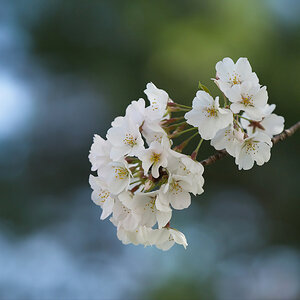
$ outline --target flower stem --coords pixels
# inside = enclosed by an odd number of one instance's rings
[[[233,118],[234,123],[241,129],[244,134],[245,132],[243,128],[235,118]],[[238,116],[237,115],[237,117],[238,117]]]
[[[235,115],[239,118],[241,118],[246,120],[250,122],[253,121],[249,119],[240,115]]]
[[[198,145],[191,155],[191,158],[194,160],[198,159],[197,158],[198,152],[203,142],[203,138],[202,137]]]
[[[182,151],[195,136],[198,135],[198,132],[197,132],[190,137],[184,141],[180,144],[176,146],[175,146],[173,150],[178,152],[182,152]]]
[[[196,127],[192,127],[183,131],[181,131],[177,133],[173,134],[168,137],[172,138],[175,138],[180,136],[185,133],[189,132],[193,130],[197,130],[197,129]]]
[[[187,121],[183,121],[183,122],[173,124],[167,127],[169,130],[175,129],[179,127],[180,126],[188,124],[185,122]]]
[[[192,107],[180,104],[176,103],[176,106],[183,108],[185,108],[191,110],[192,108]]]
[[[176,117],[161,121],[161,125],[164,126],[171,123],[182,120],[183,118],[184,120],[184,116],[179,116],[181,117]]]
[[[192,107],[176,103],[172,102],[170,102],[166,105],[168,106],[168,110],[172,112],[173,110],[173,112],[180,111],[189,111],[193,108]]]

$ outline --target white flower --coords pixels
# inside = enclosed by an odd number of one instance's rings
[[[266,87],[261,87],[258,85],[253,85],[249,82],[243,82],[242,84],[232,87],[230,91],[228,91],[227,95],[229,100],[234,103],[230,104],[230,108],[234,113],[238,113],[241,111],[245,111],[249,117],[253,120],[260,121],[264,114],[264,109],[267,103],[268,97]]]
[[[153,234],[155,236],[152,238],[156,239],[155,243],[154,243],[156,247],[160,249],[165,251],[170,249],[175,243],[182,245],[186,250],[187,244],[188,246],[187,241],[184,234],[181,232],[175,229],[169,228],[164,228],[160,229],[156,229],[158,230]]]
[[[265,162],[269,161],[271,153],[270,152],[272,146],[272,142],[269,136],[259,132],[258,132],[250,136],[244,140],[239,149],[237,153],[235,161],[240,171],[242,169],[247,170],[251,169],[256,161],[257,165],[262,166]]]
[[[249,122],[248,120],[242,118],[241,121],[242,126],[246,129],[247,129],[248,134],[253,134],[256,132],[261,132],[268,135],[268,136],[272,138],[275,135],[279,134],[283,131],[284,127],[284,121],[285,121],[283,117],[272,113],[276,106],[272,107],[268,104],[264,110],[264,116],[262,120],[260,121],[253,121]],[[248,114],[243,114],[243,117],[249,118]]]
[[[111,161],[110,157],[111,145],[109,141],[102,139],[99,135],[95,134],[94,137],[93,143],[90,150],[89,159],[92,165],[91,171],[95,171],[108,163]]]
[[[208,140],[213,138],[218,130],[226,127],[233,122],[233,116],[231,111],[227,109],[220,108],[219,103],[219,99],[220,98],[216,97],[215,101],[209,94],[204,91],[198,91],[192,105],[193,109],[185,114],[185,118],[187,121],[187,123],[198,128],[199,133],[203,139]]]
[[[142,162],[142,166],[144,170],[144,173],[146,176],[151,166],[151,172],[154,178],[158,178],[159,176],[159,168],[162,167],[166,167],[167,165],[167,157],[168,153],[166,149],[163,145],[156,141],[155,141],[151,143],[149,148],[140,152],[139,158]]]
[[[191,203],[191,197],[189,191],[193,189],[192,184],[188,177],[179,175],[169,175],[168,182],[161,186],[156,202],[157,209],[163,211],[167,211],[169,207],[169,204],[171,204],[173,208],[180,210],[189,207]]]
[[[160,143],[165,143],[169,142],[170,144],[170,141],[167,134],[160,124],[161,120],[160,119],[154,120],[148,119],[146,116],[144,123],[142,127],[142,133],[145,138],[148,145],[149,145],[154,141],[156,141]]]
[[[109,164],[102,168],[98,170],[98,175],[106,184],[109,190],[112,194],[117,195],[121,193],[123,191],[128,189],[130,183],[131,173],[128,165],[125,161],[123,162],[110,162]]]
[[[141,220],[141,216],[137,214],[132,210],[125,205],[118,199],[116,199],[115,204],[113,210],[113,218],[115,221],[118,227],[122,226],[125,230],[129,230],[130,231],[134,230],[138,227]]]
[[[162,119],[166,112],[166,109],[169,98],[168,94],[163,90],[162,89],[158,89],[153,83],[148,83],[144,92],[147,96],[149,101],[150,101],[150,106],[146,108],[146,116],[150,119],[152,120],[157,119]]]
[[[189,191],[195,195],[203,193],[203,189],[204,181],[203,175],[204,169],[201,163],[193,160],[188,156],[177,152],[173,150],[169,150],[170,155],[168,161],[168,171],[173,175],[177,175],[182,176],[181,178],[185,177],[187,182],[189,182]]]
[[[121,226],[119,226],[117,230],[117,236],[120,241],[124,244],[128,244],[133,243],[131,244],[137,245],[141,244],[145,246],[146,246],[150,245],[148,241],[149,239],[149,234],[153,229],[150,228],[145,226],[141,226],[136,229],[137,230],[131,231],[126,230]],[[111,221],[113,221],[112,218]]]
[[[125,244],[131,243],[135,245],[141,244],[145,246],[154,245],[159,249],[166,251],[170,249],[175,243],[183,245],[185,249],[188,245],[184,234],[177,230],[169,227],[165,227],[160,229],[154,229],[143,226],[139,226],[136,230],[132,231],[128,231],[121,227],[118,227],[117,235],[120,240]]]
[[[140,152],[140,151],[144,149],[144,142],[140,133],[138,124],[132,122],[132,120],[126,118],[126,122],[124,122],[123,126],[119,127],[113,127],[108,130],[107,135],[107,139],[111,144],[112,146],[110,154],[111,159],[116,160],[120,159],[126,155],[133,156],[137,156]]]
[[[139,126],[141,126],[144,121],[145,115],[145,103],[144,99],[141,98],[137,101],[132,101],[130,105],[126,108],[126,113],[124,117],[120,116],[116,117],[112,123],[111,122],[112,127],[121,127],[125,125],[126,127],[126,124],[127,120],[131,120],[131,122]]]
[[[93,190],[91,198],[95,204],[100,206],[102,209],[101,220],[105,219],[106,218],[112,213],[114,205],[114,199],[110,193],[105,185],[105,184],[99,177],[95,177],[91,175],[90,174],[89,181],[90,185]]]
[[[138,214],[141,218],[140,225],[149,227],[153,227],[157,222],[160,229],[167,224],[170,220],[172,215],[172,210],[166,211],[159,211],[155,204],[158,192],[154,191],[149,193],[138,193],[134,195],[125,192],[119,195],[120,201],[125,205],[131,208],[134,213]]]
[[[247,58],[239,58],[235,64],[232,59],[227,57],[220,61],[216,65],[216,82],[219,87],[223,93],[227,96],[227,92],[231,90],[232,87],[236,86],[248,81],[254,85],[258,85],[259,81],[257,75],[253,72],[250,64]]]
[[[216,150],[220,150],[225,149],[231,156],[235,157],[236,155],[237,150],[240,149],[241,143],[243,142],[244,138],[244,134],[239,127],[236,129],[231,123],[229,126],[225,128],[218,131],[215,137],[211,140],[211,144]]]
[[[132,101],[130,105],[127,107],[126,112],[126,117],[131,118],[129,119],[133,120],[133,123],[139,125],[137,126],[141,126],[144,121],[145,117],[145,100],[141,98],[137,101]]]

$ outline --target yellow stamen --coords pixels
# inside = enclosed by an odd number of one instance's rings
[[[155,163],[159,162],[160,158],[161,155],[154,152],[153,152],[150,158],[150,161],[155,164]]]
[[[211,107],[206,108],[206,112],[207,112],[206,116],[209,117],[215,117],[219,114],[218,113],[217,109],[213,106]]]
[[[111,194],[107,191],[102,190],[99,195],[99,196],[101,199],[101,203],[104,203],[110,195]]]
[[[128,170],[125,168],[120,167],[116,167],[114,168],[115,174],[115,178],[118,179],[122,180],[127,178],[129,174]]]
[[[125,136],[124,140],[123,140],[125,144],[129,145],[131,147],[135,147],[133,146],[137,145],[137,138],[135,138],[132,134],[128,134],[128,132]]]
[[[253,106],[252,99],[252,97],[247,95],[248,96],[242,96],[242,102],[244,106]]]

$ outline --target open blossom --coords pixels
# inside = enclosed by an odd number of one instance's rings
[[[131,174],[128,164],[124,161],[113,161],[115,162],[110,162],[109,164],[102,168],[98,170],[98,175],[106,184],[109,190],[112,194],[117,195],[121,193],[122,191],[127,190],[130,184]]]
[[[168,182],[164,185],[162,187],[157,198],[157,205],[158,209],[163,210],[171,204],[173,208],[180,210],[189,207],[191,203],[191,196],[189,192],[192,187],[191,184],[185,176],[175,175],[170,175]]]
[[[138,126],[141,126],[144,121],[145,115],[145,100],[141,98],[137,101],[132,101],[130,105],[126,108],[126,111],[125,116],[120,116],[116,117],[112,123],[111,122],[112,127],[120,127],[127,126],[127,124],[128,120],[132,120],[130,121]]]
[[[260,84],[257,75],[253,72],[250,64],[247,58],[239,58],[235,64],[232,59],[227,57],[220,61],[216,65],[216,82],[222,92],[228,97],[228,92],[235,86],[241,85],[245,82],[249,82],[254,86]]]
[[[165,251],[168,250],[176,243],[183,246],[186,250],[187,244],[188,246],[187,241],[184,234],[181,232],[175,229],[169,228],[163,228],[158,232],[156,233],[157,237],[156,236],[155,246],[160,249]]]
[[[140,151],[144,149],[144,142],[140,133],[138,124],[133,123],[131,119],[126,119],[125,125],[124,123],[123,126],[110,128],[107,133],[107,139],[111,144],[112,146],[110,154],[111,159],[116,160],[121,159],[125,155],[136,156],[140,153]]]
[[[160,143],[166,143],[164,144],[170,143],[170,141],[167,134],[163,128],[161,126],[161,121],[160,119],[152,120],[146,117],[142,127],[142,134],[149,146],[152,142],[156,141]]]
[[[233,87],[227,92],[228,98],[232,103],[230,107],[233,113],[238,113],[241,111],[245,111],[249,117],[253,120],[260,121],[264,114],[264,109],[267,103],[268,97],[266,87],[261,87],[258,85],[254,85],[250,82],[244,82],[241,84]]]
[[[186,248],[188,244],[185,237],[183,233],[179,231],[169,227],[158,229],[152,229],[144,226],[140,226],[137,230],[133,231],[128,231],[124,230],[121,226],[118,230],[118,238],[125,244],[133,243],[133,244],[137,245],[141,244],[145,246],[151,246],[155,245],[158,248],[165,251],[170,249],[175,243],[182,245]]]
[[[203,91],[198,91],[192,105],[193,109],[185,114],[186,119],[188,124],[198,128],[199,133],[203,139],[207,140],[213,138],[218,130],[226,127],[233,122],[233,118],[232,113],[229,109],[220,108],[219,102],[219,98],[213,99],[207,92]]]
[[[159,176],[159,168],[162,167],[166,167],[168,162],[167,157],[168,157],[168,153],[165,146],[156,141],[155,141],[151,143],[149,148],[140,152],[139,158],[142,162],[142,166],[144,170],[145,175],[147,174],[151,166],[151,173],[154,178],[158,178]]]
[[[161,228],[167,224],[171,220],[172,212],[170,208],[168,211],[162,211],[158,210],[155,203],[157,198],[158,192],[154,191],[155,192],[143,193],[140,192],[134,195],[125,192],[119,195],[119,198],[124,205],[131,208],[133,212],[141,217],[140,225],[143,226],[152,227],[157,223],[159,228]]]
[[[203,166],[198,162],[193,160],[188,156],[182,154],[172,150],[168,152],[170,152],[168,163],[168,169],[171,174],[175,175],[183,176],[180,178],[184,178],[189,184],[189,192],[195,195],[199,195],[204,192],[203,188],[204,182],[203,174],[204,170]]]
[[[256,132],[261,132],[267,135],[272,138],[275,135],[279,134],[283,131],[284,127],[284,121],[285,121],[283,117],[272,113],[275,108],[275,106],[267,105],[267,106],[264,110],[264,116],[261,121],[249,121],[245,119],[241,119],[241,123],[244,128],[247,129],[248,134],[253,134]],[[242,116],[248,119],[250,119],[250,118],[246,113]]]
[[[149,101],[150,101],[150,106],[146,108],[146,116],[152,120],[158,119],[162,119],[166,111],[167,104],[169,99],[169,95],[163,90],[158,88],[152,83],[148,83],[144,92],[147,96]]]
[[[241,130],[240,128],[235,128],[231,123],[229,126],[225,128],[218,131],[216,135],[211,141],[211,145],[217,150],[221,150],[226,149],[226,150],[231,156],[235,157],[237,151],[240,147],[244,140],[244,134]]]
[[[113,215],[112,219],[117,220],[117,225],[118,227],[122,226],[125,230],[129,230],[130,231],[134,230],[138,227],[141,220],[141,216],[137,214],[118,199],[116,199],[115,204],[113,210]]]
[[[101,220],[105,219],[106,218],[112,213],[114,205],[114,198],[108,190],[108,189],[103,181],[99,177],[95,177],[91,175],[90,174],[89,181],[90,185],[93,190],[91,198],[95,204],[100,206],[102,209]]]
[[[92,171],[95,171],[103,166],[107,164],[111,161],[110,157],[111,145],[109,141],[105,140],[101,137],[99,135],[95,134],[94,136],[94,140],[90,150],[89,159],[92,165]]]
[[[258,132],[254,134],[247,137],[241,145],[237,153],[235,161],[238,166],[239,170],[243,169],[248,170],[252,168],[255,162],[260,166],[269,161],[271,153],[270,152],[272,145],[272,141],[268,135]]]

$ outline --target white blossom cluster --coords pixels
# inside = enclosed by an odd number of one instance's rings
[[[116,226],[118,238],[125,244],[155,245],[158,249],[167,250],[177,243],[187,247],[185,235],[171,226],[172,209],[181,210],[191,205],[191,194],[196,195],[203,193],[203,166],[195,160],[203,140],[211,140],[211,145],[218,150],[224,149],[234,157],[239,169],[250,169],[256,163],[261,165],[270,159],[271,137],[283,131],[284,119],[272,113],[276,106],[267,104],[268,96],[266,88],[261,86],[247,59],[242,57],[235,63],[228,57],[216,64],[217,72],[215,82],[225,96],[221,106],[218,96],[214,99],[203,85],[198,91],[191,107],[173,102],[165,91],[156,87],[153,83],[147,83],[145,93],[150,103],[147,107],[144,99],[135,100],[127,107],[125,116],[115,118],[106,134],[106,140],[96,134],[90,152],[89,159],[92,165],[92,171],[97,171],[97,176],[90,175],[90,184],[93,190],[91,199],[102,208],[101,220],[110,217],[110,221]],[[201,137],[199,144],[191,155],[183,154],[183,150],[192,139],[198,136],[198,131]],[[179,145],[174,146],[174,139],[185,134],[192,134]],[[177,115],[184,112],[183,116]]]
[[[213,98],[210,94],[204,91],[198,91],[193,101],[193,109],[185,114],[188,123],[198,128],[199,133],[204,140],[211,140],[211,145],[217,150],[225,149],[231,156],[235,157],[235,161],[239,169],[247,170],[252,168],[255,162],[260,166],[269,161],[272,144],[271,138],[275,135],[281,133],[284,127],[284,118],[273,113],[275,105],[268,105],[268,94],[265,86],[260,86],[258,76],[253,71],[247,58],[239,58],[235,64],[231,58],[225,58],[216,64],[216,77],[215,82],[223,94],[224,98],[224,104],[221,108],[219,102],[219,97]]]
[[[203,193],[203,166],[186,155],[182,154],[171,149],[172,142],[161,125],[164,120],[168,121],[169,114],[167,105],[171,100],[166,92],[156,87],[153,83],[148,83],[145,92],[151,105],[146,107],[143,98],[133,102],[128,106],[124,117],[117,117],[112,123],[112,127],[107,131],[106,140],[95,134],[89,157],[93,171],[97,171],[97,177],[90,175],[90,184],[93,190],[92,199],[96,204],[101,206],[102,210],[101,220],[111,216],[110,220],[117,228],[117,236],[125,244],[131,243],[135,244],[154,245],[160,249],[167,250],[175,243],[182,244],[185,248],[187,244],[185,236],[177,230],[170,227],[169,223],[172,216],[172,208],[180,210],[188,207],[191,203],[191,193],[195,195]]]

